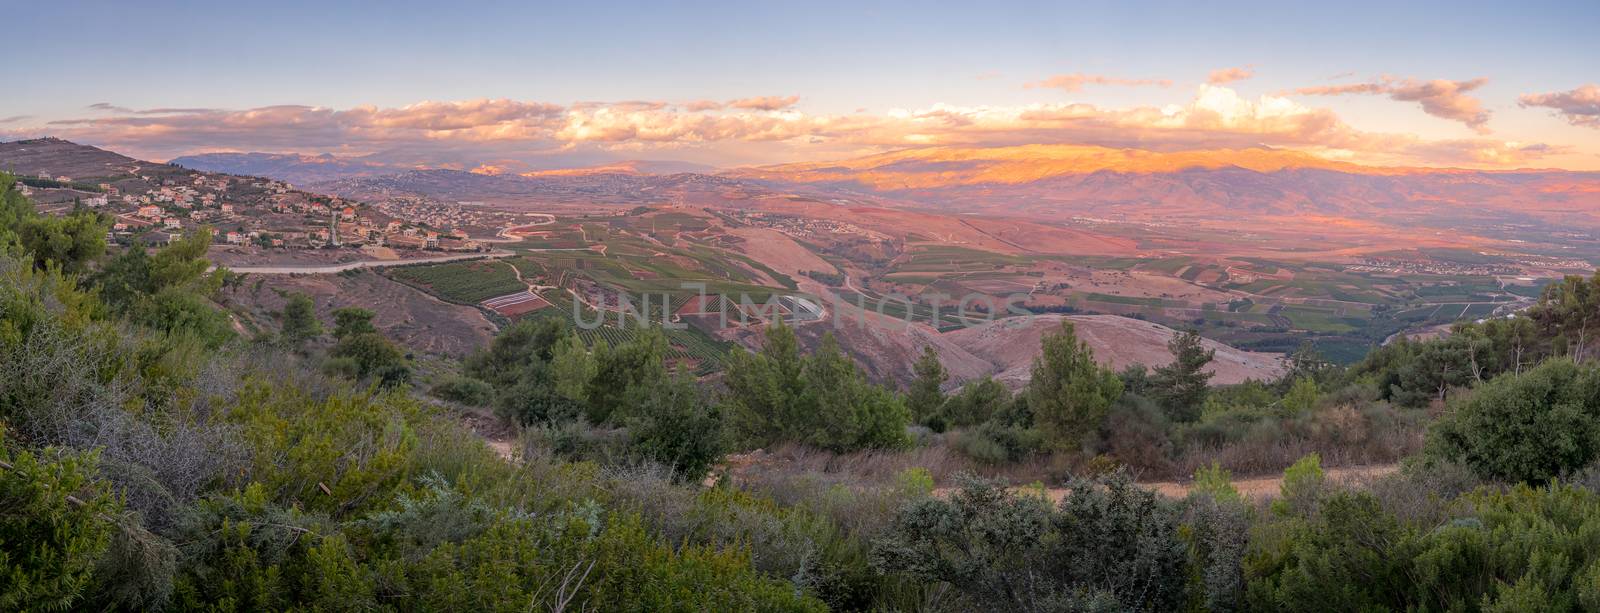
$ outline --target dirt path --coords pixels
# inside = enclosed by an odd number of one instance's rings
[[[1336,483],[1357,484],[1375,479],[1396,472],[1398,464],[1325,468],[1326,477]],[[1279,494],[1282,480],[1281,476],[1235,479],[1232,484],[1239,493],[1248,499],[1259,500]],[[1139,487],[1153,490],[1168,498],[1182,498],[1188,495],[1190,482],[1160,482],[1138,482]],[[1045,493],[1052,502],[1058,503],[1070,491],[1065,488],[1048,488]],[[942,487],[934,490],[934,495],[942,497],[949,494],[954,488]],[[1026,487],[1015,487],[1013,491],[1032,491]]]
[[[475,259],[490,259],[506,257],[516,254],[506,251],[494,252],[393,260],[369,260],[330,265],[314,265],[252,266],[226,267],[234,273],[267,274],[331,274],[364,268],[372,268],[419,264],[439,263]]]

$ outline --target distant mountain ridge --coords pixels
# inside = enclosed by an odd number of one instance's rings
[[[323,154],[319,155],[259,153],[224,153],[195,154],[171,159],[171,163],[197,170],[274,178],[296,184],[309,183],[352,177],[403,172],[414,167]]]
[[[1024,215],[1048,219],[1076,216],[1237,219],[1239,215],[1333,215],[1367,219],[1390,215],[1485,215],[1511,221],[1524,218],[1581,220],[1600,225],[1600,173],[1551,170],[1494,171],[1368,166],[1329,160],[1296,151],[1262,149],[1165,152],[1069,145],[1030,145],[992,148],[935,147],[892,152],[838,161],[791,164],[730,170],[724,176],[769,183],[857,192],[958,212]]]
[[[395,161],[395,155],[376,155],[354,157],[329,154],[271,153],[251,152],[247,153],[217,152],[176,157],[171,162],[190,169],[274,178],[297,184],[306,184],[380,175],[393,175],[416,170],[462,170],[487,175],[519,175],[531,177],[577,176],[607,174],[655,175],[689,172],[707,173],[715,167],[685,162],[645,160],[624,160],[583,167],[527,170],[508,162],[432,165],[416,162]]]

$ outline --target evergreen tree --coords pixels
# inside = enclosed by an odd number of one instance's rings
[[[636,409],[627,424],[631,447],[637,454],[673,468],[676,476],[685,482],[698,483],[722,457],[725,451],[724,432],[719,411],[710,405],[693,377],[681,371],[659,385],[648,388],[635,388],[631,393]]]
[[[734,430],[746,446],[762,446],[777,442],[798,429],[805,419],[805,382],[802,378],[803,365],[797,338],[792,329],[779,321],[766,329],[762,348],[754,354],[738,347],[731,350],[726,361],[724,401],[728,406]]]
[[[1204,368],[1212,361],[1215,351],[1205,349],[1200,336],[1194,330],[1188,330],[1173,337],[1167,345],[1174,358],[1170,364],[1156,368],[1149,382],[1150,395],[1158,402],[1168,417],[1177,422],[1191,422],[1198,419],[1207,394],[1212,373],[1205,372]]]
[[[586,388],[585,395],[588,407],[587,415],[591,423],[624,423],[630,416],[630,393],[637,389],[649,389],[660,383],[666,376],[665,357],[668,348],[665,336],[660,328],[652,327],[646,329],[629,341],[604,351],[596,351],[594,355],[594,374]]]
[[[577,335],[569,335],[554,345],[550,366],[550,371],[557,393],[575,402],[587,403],[587,389],[595,374],[595,362],[589,349]],[[596,342],[604,345],[605,340],[601,339]]]
[[[941,410],[947,400],[942,388],[949,377],[934,348],[927,346],[913,366],[915,376],[906,399],[906,403],[912,418],[917,423],[933,426],[935,430],[943,430],[944,425]]]
[[[1062,450],[1074,448],[1103,424],[1109,406],[1122,395],[1122,383],[1115,373],[1097,364],[1088,345],[1078,340],[1072,322],[1063,320],[1057,330],[1046,335],[1041,343],[1041,354],[1035,358],[1026,394],[1027,405],[1032,414],[1033,423],[1042,430],[1051,443]]]
[[[316,337],[320,335],[322,331],[321,323],[316,315],[314,301],[307,295],[299,292],[290,295],[282,313],[282,329],[281,334],[284,340],[293,344],[299,344]]]
[[[375,316],[374,312],[367,309],[355,307],[338,308],[332,312],[335,322],[334,337],[341,340],[361,334],[372,334],[378,332],[372,322]]]
[[[867,382],[854,362],[840,350],[832,334],[827,333],[816,351],[805,359],[803,373],[806,389],[806,421],[798,430],[790,433],[791,438],[829,450],[840,452],[866,448],[898,448],[910,443],[904,430],[909,420],[909,413],[901,399],[891,392]]]

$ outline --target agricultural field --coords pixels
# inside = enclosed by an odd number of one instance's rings
[[[444,300],[461,304],[475,304],[487,299],[526,289],[526,284],[520,281],[506,264],[495,260],[476,260],[466,262],[394,267],[387,269],[387,274],[397,280],[420,288]]]

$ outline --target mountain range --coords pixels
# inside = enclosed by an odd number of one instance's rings
[[[171,162],[191,169],[278,178],[319,191],[355,198],[408,195],[451,201],[638,205],[656,203],[719,204],[742,200],[796,198],[822,202],[1028,218],[1045,221],[1084,219],[1231,224],[1255,220],[1345,220],[1403,230],[1420,226],[1482,236],[1541,230],[1600,229],[1600,173],[1531,169],[1506,171],[1366,166],[1285,150],[1262,148],[1167,152],[1071,145],[1030,145],[1010,147],[927,147],[841,160],[719,170],[678,162],[612,161],[588,167],[509,172],[481,162],[475,169],[419,168],[417,164],[389,161],[396,156],[343,157],[324,154],[213,153],[176,158]],[[97,163],[127,165],[134,161],[108,153]]]

